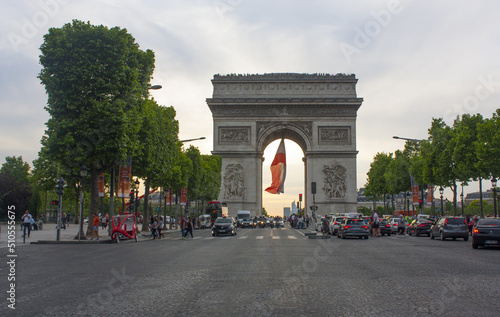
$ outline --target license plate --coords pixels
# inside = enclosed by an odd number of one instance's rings
[[[487,240],[483,243],[488,244],[498,244],[498,241],[494,240]]]

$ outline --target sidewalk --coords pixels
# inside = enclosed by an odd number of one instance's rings
[[[31,230],[30,237],[26,237],[25,244],[74,244],[83,243],[87,244],[92,243],[112,243],[111,237],[108,234],[108,229],[103,229],[99,226],[99,240],[90,240],[90,236],[83,240],[74,239],[78,233],[79,225],[75,224],[70,224],[65,230],[61,229],[60,232],[59,241],[57,241],[57,235],[56,224],[50,223],[43,225],[43,230]],[[7,240],[8,226],[3,222],[0,226],[0,248],[7,247]],[[16,245],[22,245],[23,243],[22,231],[20,228],[20,222],[16,226]],[[140,232],[137,236],[139,241],[150,240],[150,236],[149,232]],[[163,235],[178,233],[180,234],[179,230],[171,229],[173,230],[162,230]],[[84,233],[87,228],[86,222],[83,227]],[[143,225],[139,225],[139,229],[141,229]]]

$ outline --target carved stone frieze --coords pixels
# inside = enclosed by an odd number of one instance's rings
[[[218,105],[216,106],[211,106],[211,110],[214,117],[248,117],[246,116],[263,117],[275,116],[284,117],[333,117],[354,117],[359,107],[358,105],[341,107],[337,106],[333,107],[315,106],[316,105],[304,106],[285,106],[281,105],[267,106],[238,106],[232,105],[222,106]]]
[[[250,127],[219,127],[219,143],[249,143],[250,141]]]
[[[341,165],[340,165],[335,162],[329,166],[324,166],[323,172],[324,176],[324,184],[323,188],[325,196],[329,199],[339,199],[345,198],[346,192],[346,187],[347,169]]]
[[[312,121],[274,121],[270,122],[270,121],[265,122],[257,121],[257,139],[260,139],[263,134],[270,128],[278,126],[286,127],[288,126],[293,127],[298,130],[302,132],[311,142],[312,138]]]
[[[351,144],[351,128],[347,126],[343,127],[329,127],[320,126],[318,129],[319,144]]]
[[[229,200],[234,199],[244,199],[245,191],[245,183],[244,178],[243,167],[239,164],[230,163],[226,167],[223,179],[224,191],[224,198]]]

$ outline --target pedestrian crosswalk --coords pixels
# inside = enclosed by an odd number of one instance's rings
[[[210,237],[197,236],[193,238],[184,238],[187,240],[200,240],[200,239],[204,240],[223,239],[221,240],[231,239],[246,240],[244,239],[252,240],[250,239],[259,240],[264,240],[273,239],[271,240],[287,239],[294,240],[299,238],[296,236],[292,235],[284,236],[261,236],[263,235],[255,236],[248,236],[244,235],[246,236],[222,236],[218,237],[208,236]],[[172,238],[172,240],[181,240],[183,239],[179,237],[177,238]],[[299,237],[300,238],[304,238],[305,240],[305,237]],[[167,238],[165,239],[169,239],[171,238]]]

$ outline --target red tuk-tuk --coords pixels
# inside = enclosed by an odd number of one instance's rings
[[[122,240],[129,239],[133,239],[137,242],[138,240],[136,232],[137,232],[137,225],[136,218],[134,214],[126,214],[124,215],[118,215],[112,217],[112,229],[111,236],[112,240],[118,243]]]

